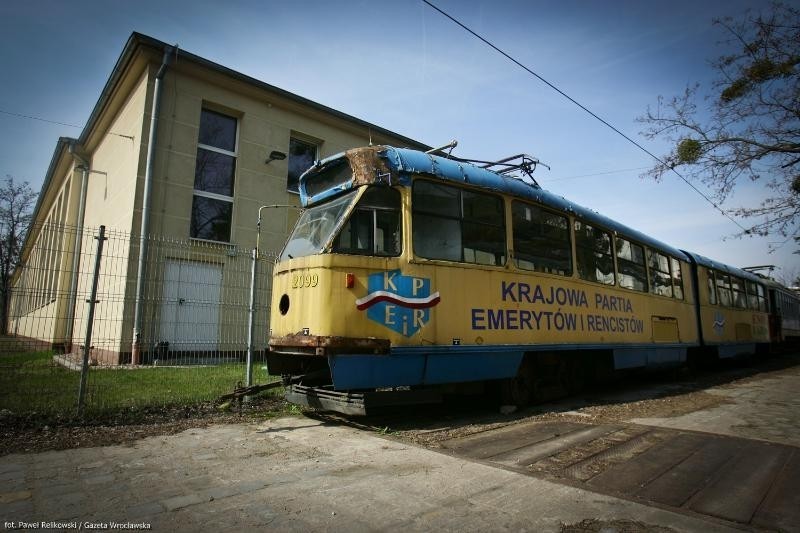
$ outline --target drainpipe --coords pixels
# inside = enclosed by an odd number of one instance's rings
[[[71,350],[75,311],[77,299],[78,282],[84,217],[90,167],[89,163],[77,153],[78,151],[75,143],[70,143],[69,147],[69,151],[79,164],[76,168],[82,170],[82,177],[77,218],[76,221],[76,230],[73,247],[73,253],[68,307],[65,338],[65,343],[69,343],[69,353]]]
[[[165,48],[161,65],[155,77],[149,136],[148,141],[148,147],[142,205],[139,254],[136,285],[132,354],[131,364],[136,365],[140,363],[141,353],[141,328],[143,309],[142,301],[144,289],[144,280],[148,247],[149,216],[150,210],[153,169],[155,157],[158,123],[158,117],[161,103],[162,87],[162,81],[173,54],[177,54],[177,46]]]

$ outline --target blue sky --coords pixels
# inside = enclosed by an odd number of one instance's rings
[[[457,155],[484,160],[523,152],[535,155],[553,168],[539,171],[537,178],[544,187],[677,247],[691,250],[733,265],[776,264],[778,277],[800,275],[800,259],[791,243],[770,254],[769,248],[778,238],[731,238],[739,229],[676,177],[670,176],[660,183],[638,177],[651,164],[649,157],[553,91],[418,0],[269,1],[14,1],[0,1],[0,67],[5,76],[0,88],[0,110],[83,126],[131,31],[139,31],[269,83],[434,146],[458,139]],[[707,86],[711,72],[707,62],[722,51],[715,45],[722,36],[711,25],[712,18],[740,14],[748,7],[765,7],[767,2],[747,1],[480,1],[434,0],[438,5],[657,154],[663,154],[666,146],[640,138],[636,120],[660,95],[671,96],[696,80]],[[40,188],[58,136],[79,136],[80,129],[0,113],[0,174],[28,180],[35,189]],[[758,185],[741,187],[727,205],[755,205],[765,192]]]

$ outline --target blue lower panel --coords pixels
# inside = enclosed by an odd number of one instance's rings
[[[329,361],[335,390],[368,389],[387,387],[464,382],[506,378],[516,376],[523,353],[518,351],[487,353],[404,353],[400,355],[329,355]]]
[[[740,344],[735,344],[719,345],[717,348],[719,358],[723,359],[728,358],[732,358],[753,355],[756,351],[756,347],[755,343],[744,343]]]
[[[629,369],[634,368],[659,368],[682,365],[686,360],[687,349],[684,347],[639,347],[637,348],[617,348],[613,350],[615,370]]]
[[[473,353],[469,354],[438,354],[428,356],[428,363],[425,375],[425,382],[431,384],[461,382],[508,378],[516,376],[523,356],[523,352],[503,352],[486,354]]]

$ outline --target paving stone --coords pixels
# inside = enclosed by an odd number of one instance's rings
[[[32,487],[32,483],[30,483],[23,477],[10,480],[0,481],[0,486],[4,491],[9,492],[16,492],[31,489]]]
[[[135,505],[126,509],[124,514],[132,520],[138,519],[142,517],[146,517],[158,514],[164,512],[165,510],[164,506],[157,502],[149,502],[146,503]]]
[[[261,480],[239,483],[236,486],[237,490],[239,494],[243,494],[260,490],[268,486],[268,483]]]
[[[20,470],[21,471],[11,471],[0,475],[0,486],[5,486],[11,483],[15,483],[21,480],[25,480],[26,476],[25,472]]]
[[[206,501],[198,494],[190,494],[188,495],[178,496],[164,500],[161,503],[167,511],[174,511],[185,507],[202,503]]]
[[[21,516],[24,518],[33,516],[34,508],[34,502],[30,499],[25,500],[20,500],[7,504],[3,503],[0,512],[0,519],[5,520],[19,520]]]
[[[37,490],[37,496],[45,498],[50,498],[73,493],[79,493],[83,490],[80,485],[73,483],[69,483],[67,484],[50,484],[42,486],[41,488]]]
[[[236,485],[229,485],[225,486],[213,487],[203,491],[201,494],[202,497],[207,499],[208,501],[213,500],[218,500],[230,497],[236,495],[240,494]]]
[[[112,483],[116,480],[116,476],[112,474],[105,474],[103,475],[97,475],[90,477],[86,478],[85,477],[83,481],[88,485],[98,485]]]
[[[95,462],[80,464],[82,465],[78,465],[78,470],[94,469],[102,467],[106,465],[106,461],[93,461]]]
[[[200,461],[209,461],[218,459],[218,455],[214,453],[208,453],[206,454],[201,454],[194,457],[195,460]]]
[[[58,509],[61,509],[72,506],[76,506],[83,503],[87,500],[87,494],[80,492],[72,492],[74,493],[63,494],[52,496],[48,498],[48,504]]]
[[[5,463],[0,463],[0,475],[5,474],[11,472],[23,472],[27,469],[27,465],[23,463],[15,462],[9,462]]]
[[[24,491],[6,492],[0,493],[0,504],[8,504],[22,500],[30,499],[32,495],[31,491],[25,490]]]

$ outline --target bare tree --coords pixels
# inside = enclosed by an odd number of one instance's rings
[[[31,223],[33,206],[38,195],[31,190],[28,182],[17,183],[13,177],[7,175],[5,180],[0,187],[0,332],[6,335],[8,326],[9,297],[11,277],[18,265],[23,242]]]
[[[727,212],[752,220],[744,233],[763,235],[782,235],[787,241],[798,235],[798,216],[800,212],[800,10],[790,5],[774,3],[763,13],[747,11],[741,20],[721,19],[713,21],[725,34],[725,39],[719,43],[726,48],[726,53],[710,63],[716,77],[708,91],[699,84],[689,85],[683,93],[668,100],[660,97],[657,109],[648,108],[646,115],[638,119],[646,125],[642,133],[646,137],[667,139],[673,147],[646,175],[660,179],[674,167],[691,179],[698,180],[710,188],[719,204],[723,203],[741,180],[761,181],[769,192],[767,199],[760,204],[731,208]]]

